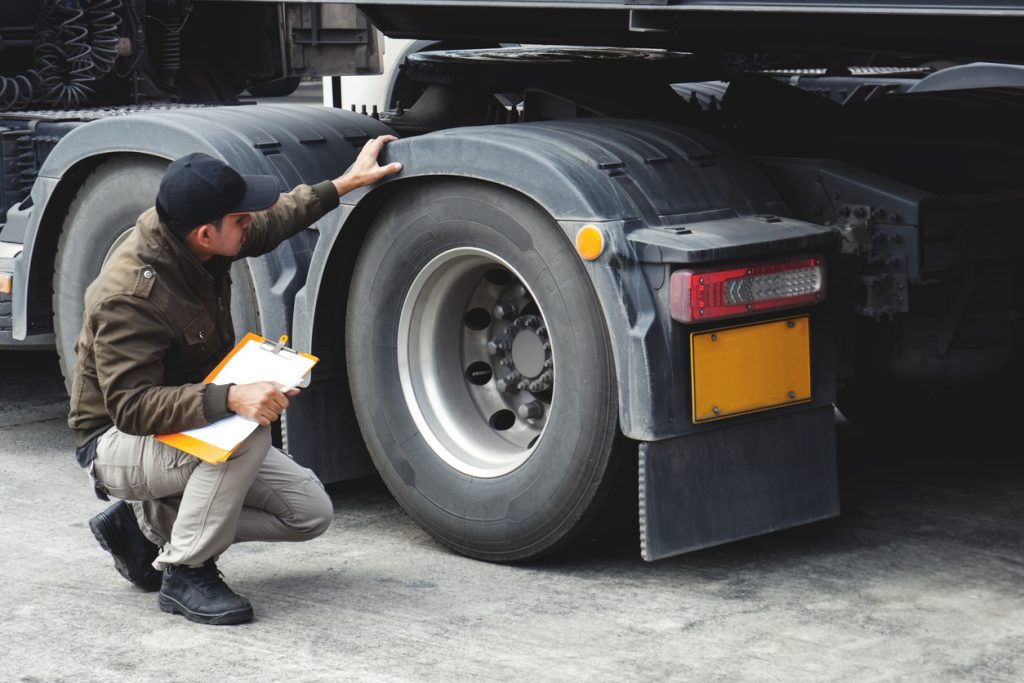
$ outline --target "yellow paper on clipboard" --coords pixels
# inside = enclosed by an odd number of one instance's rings
[[[309,372],[319,359],[314,356],[298,352],[283,345],[286,338],[273,342],[253,333],[248,333],[206,378],[205,382],[221,385],[226,384],[244,384],[263,381],[276,382],[286,387],[305,386],[308,382]],[[208,462],[215,463],[223,462],[259,425],[255,421],[236,415],[232,415],[202,427],[172,434],[156,435],[156,439]]]

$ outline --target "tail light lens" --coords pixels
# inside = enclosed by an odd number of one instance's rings
[[[699,270],[684,269],[673,272],[670,282],[670,308],[673,319],[682,322],[693,322],[739,316],[809,304],[825,298],[825,273],[824,260],[819,255],[775,262],[764,262],[725,269]]]

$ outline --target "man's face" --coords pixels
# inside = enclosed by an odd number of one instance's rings
[[[247,233],[252,221],[252,213],[236,213],[226,215],[221,222],[221,227],[219,231],[215,229],[211,231],[211,243],[210,247],[211,253],[222,256],[231,257],[238,255],[247,238]]]

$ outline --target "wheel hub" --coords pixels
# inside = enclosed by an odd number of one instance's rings
[[[495,373],[503,385],[498,389],[504,393],[508,391],[515,392],[527,390],[533,393],[544,392],[551,388],[553,381],[551,346],[547,338],[547,330],[541,318],[536,315],[527,314],[515,317],[511,324],[505,326],[488,344],[488,353],[492,356],[497,367]],[[495,307],[496,312],[502,308],[502,303]]]
[[[496,477],[511,471],[528,460],[547,423],[554,396],[554,356],[544,316],[520,274],[498,256],[477,248],[461,247],[438,255],[421,270],[411,285],[400,314],[398,335],[399,373],[408,407],[421,433],[438,457],[461,472],[478,477]]]

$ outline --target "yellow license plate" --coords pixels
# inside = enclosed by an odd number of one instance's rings
[[[805,315],[771,322],[700,332],[691,334],[692,420],[697,423],[809,401],[811,396],[809,329],[809,317]]]

